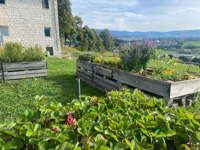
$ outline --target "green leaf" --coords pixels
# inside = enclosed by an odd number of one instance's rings
[[[34,133],[37,132],[40,128],[40,126],[37,122],[34,127],[33,133],[34,131]]]
[[[166,143],[164,138],[161,138],[161,140],[160,138],[158,142],[159,144],[162,148],[166,149]]]
[[[94,129],[99,132],[103,133],[103,129],[99,126],[95,126]]]
[[[157,118],[160,122],[164,122],[165,120],[163,116],[162,115],[158,115]]]
[[[33,131],[29,129],[28,129],[26,133],[26,136],[29,137],[33,135]]]
[[[12,133],[14,132],[9,131],[5,131],[3,132],[14,137],[16,137],[16,134]]]
[[[105,107],[103,104],[98,104],[98,110],[99,112],[103,112]]]
[[[83,123],[83,127],[86,128],[92,126],[94,124],[93,121],[87,121]]]
[[[183,144],[181,146],[180,144],[180,149],[183,148],[185,148],[187,150],[191,150],[187,145]]]
[[[10,148],[13,149],[20,149],[24,146],[25,142],[21,139],[17,137],[15,138],[14,138],[12,142],[10,144]]]
[[[104,140],[98,140],[100,141],[96,141],[95,144],[95,150],[100,150],[101,146],[105,146],[106,145],[106,141]]]
[[[118,143],[119,141],[116,135],[112,134],[111,137],[114,138]]]
[[[132,148],[134,148],[134,144],[133,146],[131,142],[130,144],[130,141],[126,139],[125,140],[126,144],[128,145],[131,150],[135,150]]]
[[[129,147],[124,143],[120,143],[122,142],[118,143],[115,147],[114,150],[125,150]]]
[[[8,130],[12,129],[16,124],[17,123],[11,122],[7,125]]]

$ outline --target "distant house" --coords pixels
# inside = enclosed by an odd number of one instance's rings
[[[192,54],[192,51],[188,49],[186,49],[183,51],[187,54]]]
[[[2,35],[4,35],[4,41],[5,43],[10,41],[22,43],[24,47],[38,44],[48,51],[49,51],[51,55],[55,55],[60,56],[61,54],[61,49],[59,35],[58,13],[57,6],[57,0],[0,0],[0,30]]]

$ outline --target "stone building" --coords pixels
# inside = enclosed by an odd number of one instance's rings
[[[0,0],[0,31],[4,36],[4,41],[5,43],[9,41],[22,43],[24,47],[30,46],[34,46],[36,44],[43,46],[46,50],[50,51],[51,55],[61,56],[61,49],[59,35],[58,13],[57,6],[57,0]]]

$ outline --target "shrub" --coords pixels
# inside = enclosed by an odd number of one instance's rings
[[[190,60],[190,59],[184,56],[180,56],[179,59],[183,60],[181,61],[189,62]]]
[[[100,57],[95,57],[93,60],[94,63],[101,63],[102,62],[102,58]]]
[[[24,60],[27,61],[40,61],[44,60],[45,56],[44,50],[41,46],[35,45],[36,46],[32,47],[33,46],[26,48],[24,54],[23,53],[24,57]]]
[[[199,63],[199,58],[196,57],[192,59],[191,62]]]
[[[200,116],[195,114],[191,114],[183,108],[173,108],[173,109],[165,107],[162,99],[151,98],[147,97],[142,93],[136,90],[133,94],[129,93],[127,89],[120,92],[109,92],[106,98],[101,97],[101,98],[82,96],[80,100],[74,100],[65,107],[61,104],[55,101],[48,103],[44,103],[46,97],[36,98],[37,107],[35,111],[25,111],[25,113],[17,117],[16,120],[9,122],[0,122],[0,148],[3,149],[70,149],[102,149],[106,150],[113,149],[133,150],[134,149],[147,149],[151,150],[156,149],[171,149],[176,150],[182,147],[187,149],[194,148],[198,148],[200,145],[200,126],[199,122]]]
[[[125,48],[125,49],[121,51],[120,58],[121,58],[124,69],[126,69],[130,71],[134,69],[134,70],[139,71],[142,69],[144,69],[145,70],[150,59],[152,59],[154,56],[156,51],[155,50],[155,44],[148,40],[147,40],[143,42],[145,43],[136,43],[135,45],[131,45],[130,48]]]
[[[0,61],[9,63],[10,62],[14,62],[31,61],[39,61],[44,60],[45,56],[45,54],[43,48],[40,46],[36,45],[33,47],[29,47],[24,50],[26,51],[23,51],[23,46],[21,44],[12,42],[7,42],[9,43],[6,43],[4,48],[0,47]]]
[[[98,53],[94,52],[86,52],[88,53],[84,53],[80,54],[78,59],[84,61],[89,61],[93,62],[93,61],[95,57],[99,57],[102,58],[102,55]]]
[[[19,62],[23,61],[23,46],[21,44],[12,42],[8,42],[7,44],[6,42],[4,49],[1,50],[1,52],[0,61],[5,62]]]

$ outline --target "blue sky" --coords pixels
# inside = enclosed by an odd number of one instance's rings
[[[200,0],[71,0],[72,6],[72,11],[74,16],[77,15],[81,17],[85,25],[87,25],[91,28],[100,29],[104,29],[125,31],[160,31],[164,32],[166,31],[181,30],[200,29]]]

